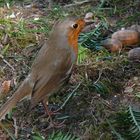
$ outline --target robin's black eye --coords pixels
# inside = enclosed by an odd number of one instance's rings
[[[78,26],[78,24],[73,24],[72,26],[75,30]]]

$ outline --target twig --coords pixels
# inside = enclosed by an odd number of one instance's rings
[[[16,140],[16,138],[11,134],[13,133],[10,133],[8,129],[1,123],[3,122],[0,122],[0,126],[5,132],[6,130],[6,132],[11,139],[12,140]]]
[[[76,91],[80,86],[82,82],[80,82],[76,87],[70,94],[68,97],[58,110],[63,109],[66,104],[67,104],[70,99],[71,97],[72,99],[72,97]]]
[[[78,6],[80,6],[91,3],[92,2],[94,1],[92,0],[87,0],[80,2],[75,2],[74,4],[70,4],[63,7],[65,8],[68,8]]]
[[[8,62],[6,61],[2,55],[0,55],[0,57],[3,61],[5,63],[14,71],[15,71],[14,67]]]
[[[99,74],[98,79],[93,83],[95,84],[100,80],[102,73],[103,70],[101,69],[99,72]]]
[[[18,129],[17,122],[15,117],[13,117],[14,122],[15,134],[16,140],[18,137]]]

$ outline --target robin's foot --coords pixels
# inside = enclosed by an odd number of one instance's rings
[[[52,111],[50,110],[46,113],[49,113],[51,115],[57,115],[62,113],[58,112],[59,110]]]
[[[57,111],[49,111],[44,113],[43,115],[39,116],[39,120],[41,118],[44,118],[50,116],[48,117],[55,115],[57,115],[62,114],[56,110]]]

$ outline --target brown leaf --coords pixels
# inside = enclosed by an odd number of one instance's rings
[[[5,135],[1,129],[0,130],[0,140],[7,140],[7,138],[6,133]]]
[[[11,80],[7,80],[9,81],[4,81],[2,84],[1,88],[0,89],[0,99],[7,95],[8,91],[9,93],[11,82]]]

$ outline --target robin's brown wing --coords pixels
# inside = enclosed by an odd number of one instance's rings
[[[71,52],[70,50],[53,48],[53,52],[51,49],[47,51],[49,52],[44,56],[49,59],[46,60],[46,63],[39,60],[40,63],[38,69],[37,66],[38,66],[36,63],[34,71],[34,66],[33,68],[34,74],[35,72],[35,70],[37,69],[39,70],[38,73],[36,73],[38,76],[36,80],[36,82],[33,91],[31,99],[31,105],[32,107],[36,106],[38,102],[42,101],[43,99],[48,97],[51,94],[59,89],[63,84],[68,77],[71,72],[73,64],[72,63]]]

